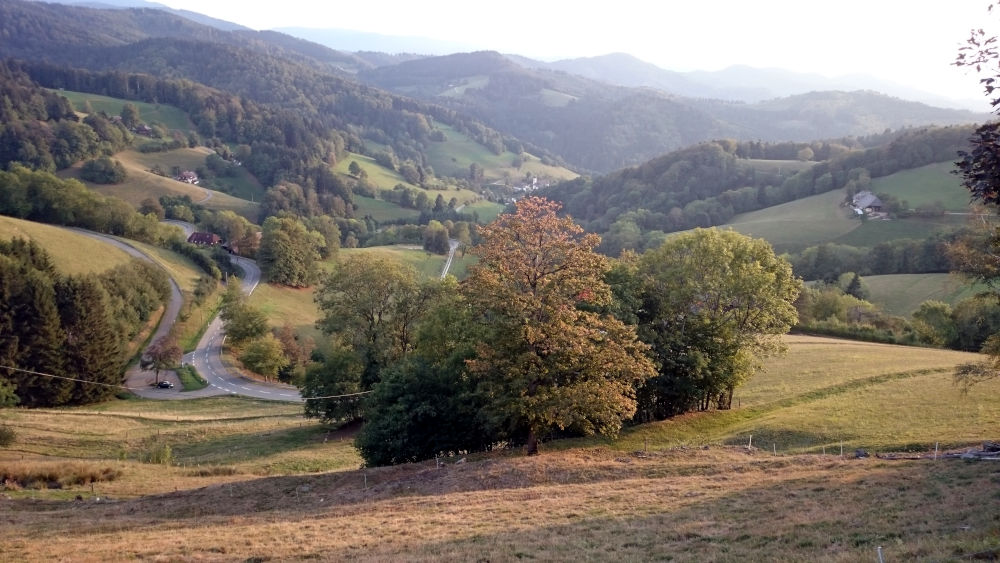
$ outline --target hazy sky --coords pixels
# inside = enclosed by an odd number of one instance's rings
[[[320,3],[310,0],[283,0],[275,2],[247,2],[243,0],[165,0],[170,7],[187,9],[257,29],[293,26],[350,29],[393,35],[427,37],[464,43],[472,49],[488,49],[548,60],[624,52],[671,70],[716,70],[735,64],[783,68],[832,76],[854,73],[869,74],[955,98],[983,98],[976,77],[949,65],[973,27],[996,28],[1000,13],[988,15],[986,0],[847,0],[812,2],[805,0],[696,0],[678,1],[619,0],[597,3],[557,0],[507,0],[503,2],[479,2],[467,0],[373,0]]]

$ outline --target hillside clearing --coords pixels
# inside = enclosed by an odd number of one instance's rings
[[[118,153],[113,157],[120,161],[126,169],[128,176],[122,184],[103,185],[83,182],[91,189],[99,193],[120,198],[135,207],[139,207],[144,199],[150,198],[156,200],[162,196],[188,196],[193,202],[215,210],[230,210],[247,218],[253,222],[258,219],[259,207],[256,203],[241,199],[219,191],[210,190],[151,173],[146,163],[151,162],[190,162],[199,159],[204,162],[204,151],[209,149],[181,149],[164,153],[146,154],[131,150]],[[79,164],[59,172],[59,176],[79,179]]]
[[[952,173],[955,169],[954,163],[949,161],[932,164],[918,168],[905,170],[884,177],[872,179],[871,191],[878,194],[883,193],[892,195],[907,202],[911,208],[939,202],[943,204],[946,210],[954,212],[969,212],[969,192],[961,186],[960,177]]]
[[[105,112],[108,116],[120,115],[124,104],[131,103],[138,109],[141,122],[151,124],[161,124],[169,129],[184,131],[189,131],[194,129],[186,113],[182,110],[176,107],[164,104],[153,104],[116,98],[94,94],[64,90],[58,90],[57,92],[68,99],[77,111],[82,111],[88,101],[95,112]]]

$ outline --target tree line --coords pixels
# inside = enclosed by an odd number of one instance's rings
[[[0,241],[0,365],[0,396],[12,392],[18,404],[31,407],[82,404],[104,400],[119,391],[130,342],[170,296],[170,287],[165,273],[154,265],[141,261],[133,261],[97,275],[63,275],[57,271],[46,251],[31,240]]]

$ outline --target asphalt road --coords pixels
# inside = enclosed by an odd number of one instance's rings
[[[154,342],[159,338],[167,335],[174,325],[183,304],[183,298],[179,287],[173,278],[168,278],[170,283],[171,295],[162,318],[156,330],[149,341]],[[151,258],[140,250],[124,241],[103,234],[76,228],[70,228],[70,230],[101,241],[116,247],[135,257],[150,262],[154,262]]]
[[[183,393],[187,396],[205,396],[225,394],[242,395],[261,399],[297,402],[303,400],[297,388],[281,384],[265,384],[247,379],[228,369],[221,357],[222,347],[224,340],[224,328],[221,318],[217,317],[212,320],[198,344],[197,349],[183,358],[185,362],[192,363],[200,375],[209,383],[208,387],[199,391]],[[255,262],[245,258],[233,256],[234,262],[244,270],[245,275],[241,282],[244,293],[250,295],[258,285],[260,278],[260,271]]]
[[[165,400],[174,400],[231,394],[271,400],[298,402],[303,400],[297,388],[279,383],[266,384],[247,379],[232,371],[223,363],[221,355],[224,332],[222,320],[217,316],[210,323],[195,351],[184,356],[183,361],[192,364],[209,385],[201,390],[182,392],[179,380],[172,374],[160,373],[160,379],[174,382],[174,388],[164,389],[151,386],[154,377],[152,373],[135,368],[128,373],[127,385],[134,393],[145,398]],[[168,334],[175,322],[183,304],[183,297],[177,283],[170,277],[171,296],[163,316],[150,342]],[[250,295],[258,285],[261,273],[255,262],[246,258],[233,256],[233,261],[244,270],[244,277],[240,281],[244,293]],[[71,230],[112,245],[137,258],[152,262],[151,258],[140,250],[124,241],[102,234],[75,228]],[[170,221],[186,231],[195,229],[193,225],[178,221]]]

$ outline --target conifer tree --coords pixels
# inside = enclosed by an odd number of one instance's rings
[[[95,278],[72,276],[57,283],[56,288],[57,301],[65,340],[64,355],[67,373],[71,377],[103,384],[97,385],[76,382],[70,402],[81,404],[106,399],[116,391],[108,385],[119,385],[121,377],[121,339],[114,330],[114,323],[110,316],[107,293]]]

